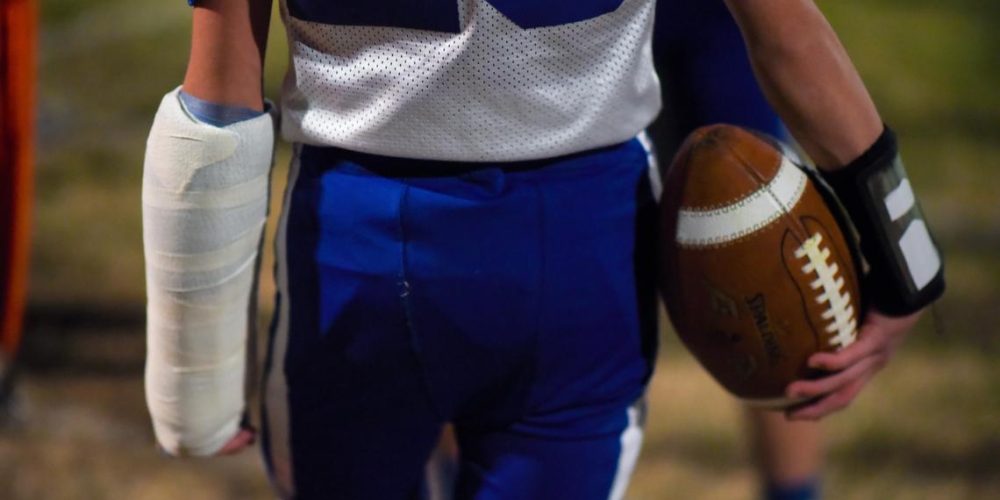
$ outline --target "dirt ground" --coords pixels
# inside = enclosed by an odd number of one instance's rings
[[[200,499],[211,500],[272,498],[257,450],[227,459],[176,460],[161,456],[155,449],[143,398],[142,377],[144,338],[136,323],[142,311],[105,310],[92,317],[78,310],[30,317],[31,336],[23,355],[17,395],[0,431],[0,499]],[[902,352],[893,365],[848,412],[828,420],[829,460],[823,477],[827,498],[971,499],[1000,498],[1000,413],[995,402],[977,395],[997,390],[996,366],[974,354],[949,352],[945,358],[919,344]],[[741,417],[734,402],[717,387],[675,341],[668,337],[650,392],[650,409],[645,444],[628,499],[755,499],[757,488],[743,437]]]

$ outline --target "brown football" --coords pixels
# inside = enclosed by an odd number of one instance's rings
[[[661,244],[660,287],[672,323],[678,335],[707,371],[732,394],[751,404],[780,409],[799,402],[785,398],[784,390],[791,381],[816,376],[807,366],[808,356],[819,351],[836,351],[856,340],[859,305],[858,282],[851,251],[831,210],[809,176],[787,156],[777,142],[735,126],[715,125],[695,130],[684,143],[666,174],[662,202],[663,228]]]

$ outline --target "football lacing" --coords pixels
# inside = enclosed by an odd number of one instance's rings
[[[795,252],[796,258],[809,260],[801,267],[802,272],[808,275],[815,273],[818,277],[809,284],[812,289],[819,292],[815,299],[817,304],[828,303],[829,307],[821,316],[823,320],[827,321],[826,332],[834,334],[828,342],[839,349],[846,347],[856,340],[856,327],[855,312],[851,302],[851,292],[844,290],[845,280],[839,273],[839,266],[835,263],[828,263],[831,252],[829,248],[822,246],[823,239],[821,234],[816,233],[805,241]]]

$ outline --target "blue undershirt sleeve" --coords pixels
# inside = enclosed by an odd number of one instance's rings
[[[264,114],[264,112],[238,106],[234,106],[219,104],[200,99],[184,92],[182,89],[179,93],[180,98],[185,108],[198,120],[211,125],[219,127],[223,127],[241,121],[253,118]]]

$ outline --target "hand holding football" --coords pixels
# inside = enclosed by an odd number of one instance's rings
[[[677,334],[708,372],[731,393],[750,404],[782,409],[801,401],[785,397],[785,389],[791,382],[817,375],[806,363],[812,353],[839,350],[855,342],[860,311],[858,278],[851,251],[831,210],[809,176],[781,151],[780,145],[735,126],[717,125],[696,130],[687,139],[668,170],[664,185],[660,277],[661,292]]]

